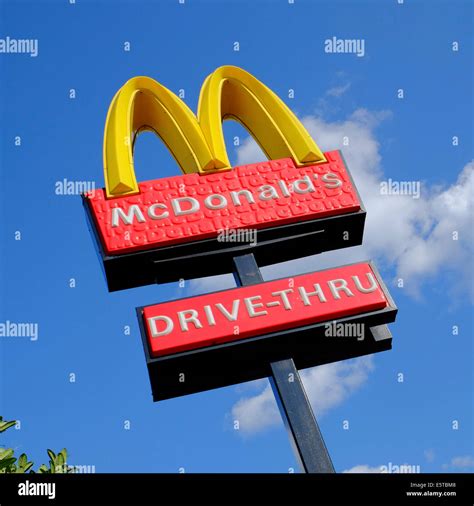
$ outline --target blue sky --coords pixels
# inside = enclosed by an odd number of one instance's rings
[[[217,390],[153,404],[134,307],[231,285],[230,277],[192,282],[182,289],[176,284],[150,286],[109,294],[86,222],[80,197],[55,194],[56,181],[92,181],[103,187],[102,150],[104,119],[113,94],[130,77],[147,74],[175,92],[184,88],[186,103],[195,111],[203,78],[223,63],[245,67],[275,91],[300,116],[323,150],[342,148],[368,209],[368,227],[364,247],[265,269],[266,279],[346,263],[359,255],[375,259],[399,307],[392,350],[368,359],[305,372],[304,378],[337,472],[403,464],[418,465],[426,472],[474,470],[472,342],[472,89],[472,6],[469,2],[373,1],[342,2],[279,1],[129,1],[0,1],[0,38],[38,38],[39,55],[0,54],[1,156],[1,321],[38,323],[39,338],[0,337],[0,415],[21,421],[21,429],[5,432],[0,443],[26,452],[38,464],[47,460],[45,450],[67,447],[71,464],[95,466],[96,472],[268,472],[284,472],[297,467],[283,425],[278,420],[264,382]],[[137,142],[135,164],[139,181],[177,174],[179,169],[163,145],[150,134],[143,134]],[[251,163],[260,154],[241,126],[225,123],[229,154],[233,163]],[[382,197],[376,193],[380,180],[421,181],[421,198]],[[324,53],[324,40],[334,37],[365,40],[365,55]],[[248,422],[246,430],[232,430],[236,413]],[[241,137],[241,146],[232,147],[233,136]],[[453,230],[460,233],[456,243],[451,238]]]

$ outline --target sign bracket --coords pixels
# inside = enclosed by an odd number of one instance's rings
[[[297,369],[292,358],[270,363],[271,374],[270,382],[282,417],[288,432],[295,454],[303,472],[308,473],[335,473],[334,468],[323,438]],[[238,286],[246,286],[260,283],[264,281],[254,255],[251,253],[234,257],[234,277]]]

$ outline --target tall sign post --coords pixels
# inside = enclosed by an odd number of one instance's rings
[[[335,471],[297,370],[390,349],[392,340],[387,324],[395,320],[397,309],[374,264],[368,261],[265,282],[258,267],[332,250],[361,244],[366,213],[341,151],[322,152],[290,109],[266,86],[241,68],[224,65],[207,77],[201,90],[197,116],[171,91],[148,77],[134,77],[117,92],[109,108],[104,135],[104,162],[105,188],[83,196],[87,217],[102,262],[109,291],[232,272],[236,280],[237,288],[136,308],[154,402],[268,376],[302,470],[313,474]],[[180,166],[184,174],[138,183],[134,173],[133,146],[138,133],[150,129],[163,139]],[[229,118],[239,120],[260,144],[270,161],[232,168],[227,156],[221,122]],[[347,333],[343,341],[327,337],[329,328],[363,329],[363,335]]]
[[[270,382],[283,420],[288,432],[293,448],[301,469],[310,473],[334,473],[334,468],[315,417],[310,404],[297,369],[292,358],[289,358],[270,363],[271,373]],[[235,278],[239,286],[253,285],[264,282],[253,254],[247,254],[235,258]]]

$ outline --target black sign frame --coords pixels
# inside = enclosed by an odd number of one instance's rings
[[[364,340],[359,341],[356,337],[327,337],[324,332],[331,320],[309,325],[280,331],[212,346],[172,354],[161,357],[153,357],[150,352],[143,319],[143,306],[136,309],[151,387],[153,400],[158,401],[272,376],[270,363],[292,358],[297,369],[302,369],[388,350],[392,347],[392,336],[386,325],[395,321],[398,309],[373,262],[367,261],[373,270],[378,282],[386,297],[389,305],[383,309],[336,319],[337,323],[350,324],[363,324],[365,331]]]
[[[248,253],[253,253],[260,267],[279,263],[328,251],[355,246],[362,244],[366,213],[363,203],[341,150],[339,152],[360,207],[359,211],[266,228],[258,229],[256,245],[219,242],[216,238],[194,241],[119,255],[108,255],[103,248],[95,221],[91,209],[89,200],[86,196],[82,196],[88,224],[110,292],[152,284],[158,284],[223,274],[232,272],[234,257]]]

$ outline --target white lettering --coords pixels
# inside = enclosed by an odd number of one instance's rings
[[[303,179],[296,180],[293,184],[294,189],[295,193],[302,194],[308,193],[309,192],[311,193],[315,191],[315,189],[313,183],[308,175],[307,175],[302,178]],[[306,185],[306,187],[301,188],[301,185]]]
[[[274,187],[270,185],[264,185],[259,188],[260,196],[259,194],[259,199],[265,201],[274,199],[278,199],[279,197],[278,193]]]
[[[353,279],[357,289],[361,292],[364,293],[369,293],[374,291],[378,288],[377,282],[373,274],[371,273],[366,273],[366,276],[368,280],[369,280],[371,284],[368,288],[364,288],[361,283],[358,276],[352,276],[352,280]]]
[[[177,312],[180,325],[182,332],[186,332],[189,330],[188,323],[193,323],[196,329],[202,328],[202,325],[198,318],[198,312],[193,309],[188,309],[190,310],[185,310]]]
[[[172,199],[171,203],[174,212],[176,216],[180,216],[194,213],[199,210],[199,201],[192,197],[178,197],[180,198]],[[190,209],[183,210],[180,204],[186,202],[191,204]]]
[[[255,203],[254,197],[253,197],[252,193],[248,190],[240,190],[238,191],[231,191],[231,193],[230,193],[232,201],[235,206],[241,206],[242,204],[239,197],[242,195],[246,197],[248,203]]]
[[[151,334],[153,338],[154,338],[170,334],[173,330],[174,326],[173,320],[169,317],[165,315],[159,315],[161,316],[152,317],[148,318],[148,325],[151,330]],[[156,322],[159,321],[165,321],[166,325],[165,329],[161,331],[158,330]]]
[[[166,205],[159,203],[155,203],[148,208],[148,216],[152,219],[161,219],[166,218],[170,215],[168,211],[166,211],[158,216],[155,212],[155,209],[167,209]]]
[[[309,297],[314,295],[318,296],[320,302],[327,302],[327,301],[321,287],[319,283],[317,283],[313,285],[315,289],[315,291],[311,292],[307,292],[305,288],[303,287],[299,287],[298,289],[301,297],[305,306],[311,305],[311,303],[309,299]]]
[[[244,298],[244,302],[246,306],[248,313],[251,318],[258,316],[263,316],[268,314],[267,310],[259,311],[260,312],[255,311],[255,308],[264,307],[263,303],[255,303],[252,301],[256,300],[260,300],[263,298],[259,295],[255,296]]]
[[[112,227],[119,227],[119,218],[121,218],[124,224],[129,225],[133,223],[134,217],[136,217],[137,221],[142,223],[146,221],[144,216],[140,208],[136,203],[129,208],[127,215],[122,208],[116,207],[112,209]]]
[[[325,183],[325,187],[329,189],[334,189],[342,186],[342,182],[338,177],[336,174],[330,173],[329,173],[322,175],[321,180]]]
[[[230,314],[227,310],[221,303],[217,303],[216,306],[225,317],[230,321],[236,321],[237,319],[238,312],[240,303],[240,299],[237,299],[233,301],[232,306],[232,311]]]
[[[280,296],[282,300],[284,308],[287,310],[291,310],[292,308],[291,303],[290,305],[289,299],[287,294],[293,292],[293,289],[284,289],[286,290],[281,290],[274,292],[271,293],[272,296]]]
[[[222,195],[216,194],[214,194],[209,196],[204,200],[204,204],[208,209],[215,210],[225,208],[227,205],[227,199]],[[219,204],[213,204],[212,200],[219,200]]]
[[[337,280],[332,280],[328,281],[328,284],[332,294],[334,298],[338,300],[341,298],[339,294],[339,291],[343,291],[349,296],[354,296],[354,295],[350,290],[347,285],[347,281],[343,279],[335,279]]]

